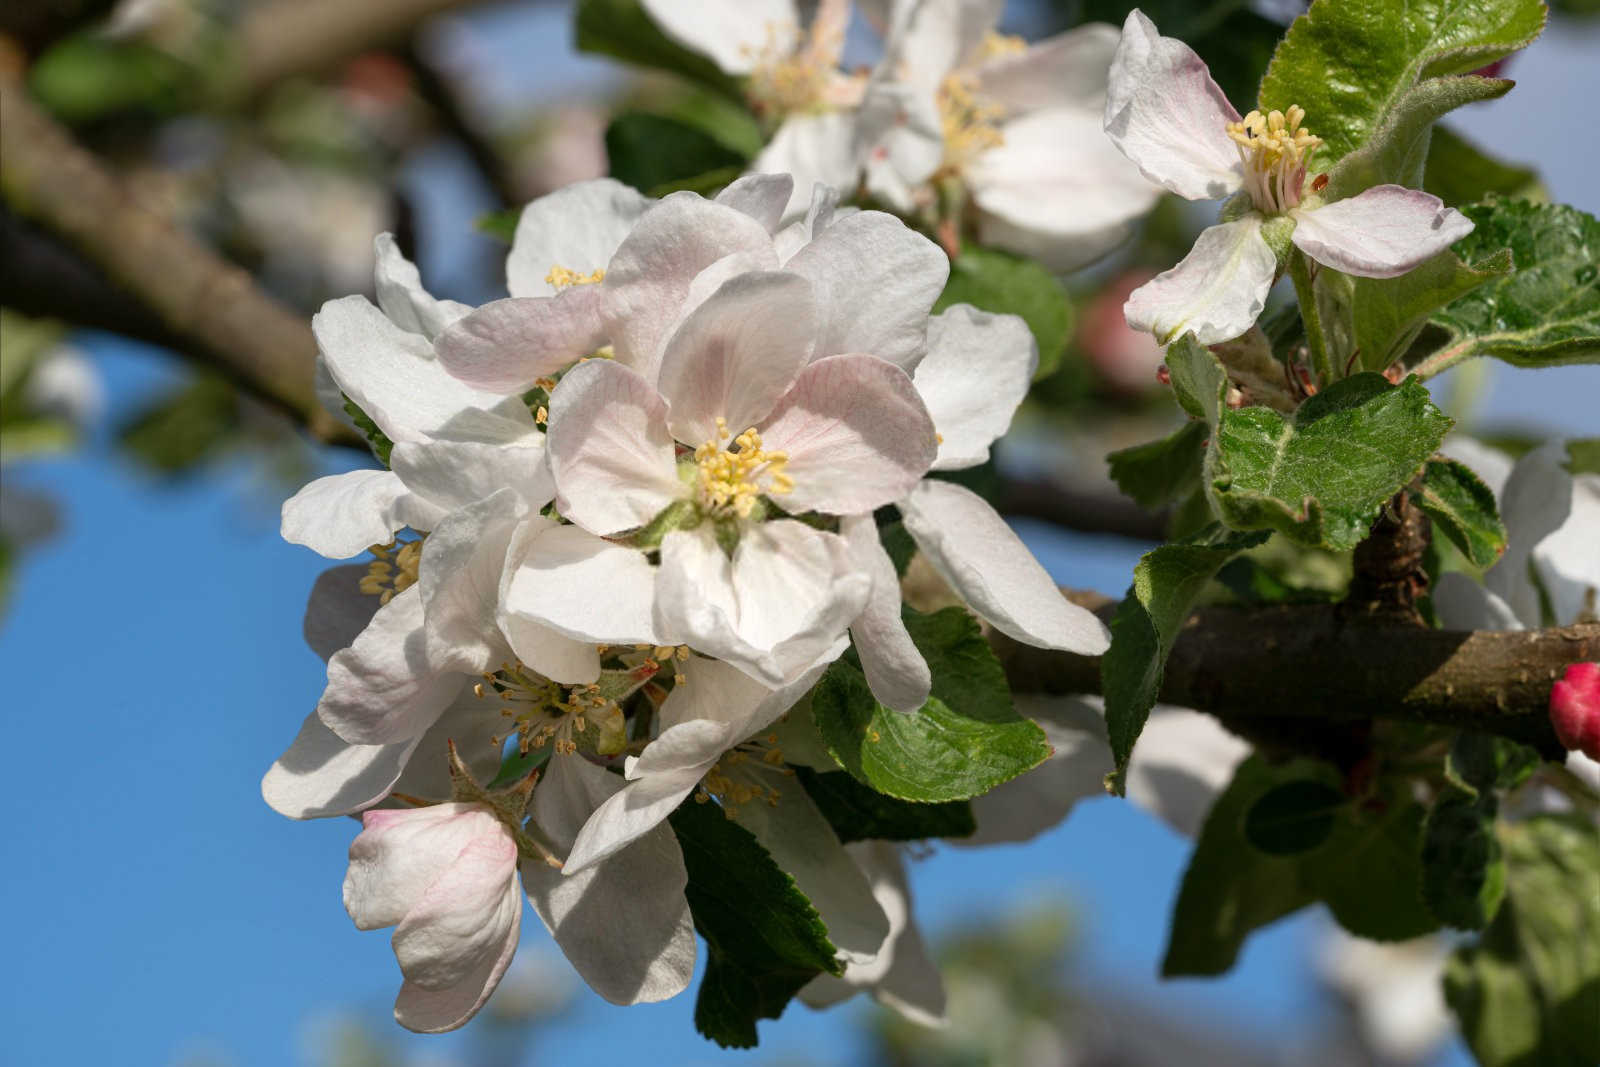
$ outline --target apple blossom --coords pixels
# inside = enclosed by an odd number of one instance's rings
[[[1187,330],[1203,345],[1237,338],[1255,322],[1280,271],[1280,255],[1268,241],[1284,230],[1298,250],[1327,267],[1357,276],[1387,278],[1406,273],[1472,231],[1472,222],[1433,195],[1391,184],[1375,186],[1347,199],[1326,202],[1307,181],[1311,159],[1321,142],[1303,124],[1307,116],[1298,106],[1240,117],[1211,77],[1202,59],[1182,41],[1160,36],[1151,20],[1136,9],[1127,16],[1110,74],[1103,126],[1113,142],[1150,180],[1189,200],[1218,199],[1243,191],[1246,197],[1228,205],[1223,222],[1204,231],[1185,260],[1132,293],[1125,308],[1130,325],[1151,331],[1164,345]]]
[[[1094,260],[1129,236],[1133,222],[1149,210],[1159,194],[1116,150],[1100,129],[1107,75],[1117,40],[1115,28],[1095,22],[1031,45],[995,32],[1002,5],[996,0],[899,0],[891,6],[886,53],[863,96],[859,132],[868,190],[905,214],[931,207],[953,187],[962,189],[977,208],[978,235],[982,243],[1035,257],[1056,271],[1070,270]]]
[[[1567,749],[1581,753],[1591,760],[1600,760],[1600,662],[1582,662],[1568,666],[1562,678],[1553,685],[1550,700],[1550,717],[1558,738]]]

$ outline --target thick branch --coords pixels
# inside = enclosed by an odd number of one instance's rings
[[[1391,720],[1436,724],[1489,732],[1535,745],[1550,755],[1560,750],[1548,720],[1549,689],[1569,663],[1600,660],[1600,623],[1524,632],[1471,632],[1434,630],[1375,618],[1350,618],[1331,605],[1248,608],[1212,607],[1197,611],[1186,623],[1167,662],[1160,700],[1209,712],[1222,719]],[[1062,694],[1100,692],[1100,659],[1031,648],[996,634],[993,640],[1013,686],[1019,692]],[[1115,605],[1104,598],[1078,598],[1107,618]]]
[[[315,344],[306,318],[286,308],[257,287],[252,278],[133,197],[94,156],[84,150],[32,103],[13,77],[0,84],[0,188],[13,208],[75,247],[114,284],[139,302],[189,349],[200,352],[245,387],[289,413],[319,437],[333,440],[345,431],[317,402],[313,387]]]

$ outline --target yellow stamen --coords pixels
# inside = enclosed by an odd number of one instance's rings
[[[944,168],[958,172],[984,152],[1000,146],[1005,141],[1000,126],[1006,115],[1005,109],[986,100],[979,92],[978,80],[975,75],[957,73],[948,76],[940,86],[938,98],[944,147]]]
[[[360,579],[359,588],[363,594],[380,596],[380,604],[387,605],[397,594],[417,583],[423,541],[427,535],[420,539],[402,544],[391,542],[386,545],[374,545],[369,548],[375,559],[368,564],[368,572]]]
[[[546,283],[559,290],[581,285],[595,284],[604,280],[605,268],[599,268],[587,274],[581,273],[560,265],[554,265],[545,278]]]
[[[786,452],[765,450],[760,433],[752,426],[732,440],[733,451],[725,447],[729,434],[725,420],[719,417],[717,421],[717,439],[705,442],[693,454],[698,465],[700,505],[705,511],[716,517],[748,517],[757,499],[763,494],[782,495],[793,491],[794,481],[785,471],[788,458]]]
[[[1256,208],[1266,214],[1279,214],[1301,203],[1310,154],[1324,142],[1302,127],[1306,112],[1298,106],[1290,106],[1285,113],[1274,109],[1265,115],[1255,109],[1239,121],[1226,124],[1226,132],[1238,147],[1245,174],[1245,186]]]

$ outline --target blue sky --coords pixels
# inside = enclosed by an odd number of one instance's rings
[[[138,476],[99,438],[78,455],[33,465],[6,478],[49,490],[64,507],[62,535],[28,555],[0,635],[16,797],[0,905],[13,919],[6,949],[13,977],[0,1006],[8,1063],[165,1065],[210,1049],[243,1067],[300,1063],[308,1027],[334,1009],[349,1008],[384,1024],[398,979],[385,934],[355,932],[338,900],[352,822],[290,823],[260,802],[258,778],[317,700],[323,669],[298,636],[305,596],[324,561],[277,538],[274,499],[238,464],[178,486],[157,486]],[[934,929],[1040,898],[1065,898],[1081,911],[1086,974],[1177,1012],[1286,1042],[1317,1006],[1303,963],[1316,926],[1301,918],[1252,939],[1237,970],[1221,981],[1160,984],[1153,980],[1187,844],[1124,805],[1096,800],[1033,844],[980,851],[940,850],[914,869],[920,914]],[[1543,158],[1555,195],[1600,210],[1595,140],[1570,137],[1568,100],[1600,96],[1600,72],[1589,60],[1600,37],[1561,26],[1510,72],[1525,83],[1505,101],[1472,109],[1460,125],[1515,158]],[[645,1046],[661,1067],[724,1059],[692,1032],[692,993],[660,1006],[620,1010],[583,995],[575,1016],[548,1037],[541,1056],[581,1063]],[[1492,376],[1483,414],[1595,434],[1600,367]],[[450,291],[474,203],[463,185],[444,180],[448,162],[430,161],[413,172],[423,197],[427,275]],[[1119,540],[1067,537],[1032,526],[1024,530],[1060,582],[1118,593],[1125,585],[1139,547]],[[102,337],[88,342],[118,407],[129,408],[172,376],[163,356]],[[777,1024],[763,1024],[764,1050],[803,1053],[826,1063],[849,1051],[841,1014],[817,1015],[796,1006]],[[524,23],[514,34],[489,21],[502,48],[550,48],[553,23]],[[395,1033],[407,1051],[449,1050],[450,1043]],[[548,951],[548,940],[529,914],[523,951]]]

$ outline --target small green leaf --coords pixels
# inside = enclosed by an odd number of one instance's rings
[[[740,95],[739,82],[723,72],[713,61],[670,40],[649,16],[637,0],[578,0],[575,23],[575,44],[578,51],[605,54],[633,64],[672,72],[736,98]]]
[[[1198,594],[1222,565],[1239,552],[1264,542],[1267,534],[1229,534],[1215,525],[1186,541],[1161,546],[1144,555],[1135,567],[1134,584],[1111,622],[1112,643],[1100,664],[1108,733],[1116,769],[1110,782],[1119,795],[1122,791],[1122,777],[1135,744],[1159,692],[1167,659],[1179,628]]]
[[[965,801],[938,803],[914,803],[886,796],[861,783],[850,774],[841,771],[820,773],[805,767],[795,767],[798,779],[843,843],[872,839],[903,841],[970,836],[976,829],[971,803]]]
[[[1107,458],[1112,480],[1141,507],[1156,511],[1186,497],[1199,486],[1207,429],[1203,422],[1191,421],[1168,436],[1159,440],[1110,453]]]
[[[1463,1037],[1482,1067],[1591,1067],[1600,1060],[1600,910],[1600,832],[1581,816],[1546,816],[1498,825],[1506,866],[1507,894],[1494,920],[1477,943],[1458,948],[1447,964],[1444,979],[1445,998],[1459,1018]]]
[[[1414,378],[1394,387],[1378,374],[1362,373],[1337,382],[1313,396],[1289,417],[1263,406],[1222,411],[1208,458],[1209,495],[1224,524],[1235,529],[1274,529],[1303,545],[1350,549],[1363,538],[1383,503],[1409,482],[1439,445],[1452,422],[1434,406],[1425,388]]]
[[[818,973],[843,973],[822,919],[791,877],[779,867],[751,833],[727,818],[715,804],[689,801],[669,816],[688,870],[686,896],[698,931],[706,940],[709,958],[696,1003],[694,1024],[701,1033],[724,1047],[754,1048],[758,1040],[756,1020],[779,1017],[792,997]]]
[[[1422,481],[1414,496],[1417,503],[1432,519],[1436,525],[1476,567],[1487,568],[1497,561],[1507,548],[1507,533],[1499,518],[1494,494],[1469,467],[1452,460],[1431,458],[1425,466]]]
[[[606,129],[605,140],[611,176],[643,192],[651,193],[663,186],[695,178],[710,172],[730,172],[737,177],[746,159],[704,131],[674,118],[649,112],[633,111],[617,115]]]
[[[524,207],[520,205],[480,215],[474,222],[474,230],[507,244],[512,243]]]
[[[1244,836],[1258,851],[1275,856],[1295,855],[1316,848],[1324,842],[1333,831],[1336,815],[1349,802],[1342,792],[1321,781],[1307,779],[1283,783],[1266,792],[1250,806],[1244,821]]]
[[[1504,897],[1506,873],[1499,843],[1495,835],[1495,800],[1491,794],[1476,796],[1451,787],[1440,793],[1429,812],[1425,827],[1422,854],[1423,873],[1422,890],[1426,905],[1441,922],[1462,929],[1482,929],[1492,920]]]
[[[1165,356],[1176,398],[1186,413],[1214,428],[1218,421],[1228,386],[1227,373],[1214,353],[1197,342],[1192,332],[1184,334],[1167,347]]]
[[[1529,746],[1492,735],[1463,730],[1456,738],[1446,759],[1445,775],[1457,788],[1474,795],[1495,790],[1509,790],[1521,786],[1543,763],[1539,753]]]
[[[1332,170],[1326,192],[1329,200],[1345,199],[1380,184],[1393,183],[1412,187],[1423,183],[1433,124],[1441,117],[1467,104],[1503,97],[1515,84],[1511,80],[1470,76],[1428,78],[1405,93],[1374,128],[1364,146],[1344,157]]]
[[[162,397],[138,413],[118,430],[119,443],[144,466],[160,475],[175,476],[189,473],[234,445],[238,439],[240,414],[238,398],[231,384],[218,377],[203,374],[186,385]]]
[[[848,656],[832,665],[812,694],[814,720],[835,759],[859,781],[891,797],[922,803],[968,800],[1039,765],[1051,752],[1041,728],[1015,712],[1003,670],[974,619],[961,608],[952,607],[927,615],[906,609],[905,622],[932,675],[932,696],[920,710],[906,714],[882,706],[873,698],[862,671]]]
[[[1026,322],[1038,345],[1039,359],[1035,380],[1046,377],[1057,368],[1072,330],[1073,314],[1068,294],[1052,273],[1036,261],[998,250],[966,246],[951,265],[949,280],[933,308],[935,314],[957,303],[967,303],[987,312],[1016,314]]]
[[[1568,461],[1562,466],[1571,474],[1575,476],[1582,474],[1600,474],[1600,438],[1568,439],[1567,445]]]
[[[1413,361],[1413,370],[1426,379],[1470,357],[1489,356],[1521,366],[1540,367],[1600,361],[1600,219],[1568,206],[1496,199],[1462,209],[1475,224],[1474,231],[1453,246],[1456,254],[1468,262],[1480,262],[1504,248],[1510,248],[1515,269],[1458,298],[1432,316],[1435,336],[1426,356]]]
[[[198,71],[169,53],[136,40],[115,38],[91,31],[69,37],[49,49],[28,71],[28,87],[41,104],[59,119],[70,124],[87,123],[130,112],[170,115],[191,102],[198,85]]]
[[[1490,155],[1445,125],[1436,125],[1433,130],[1424,172],[1423,188],[1453,207],[1461,207],[1487,199],[1492,195],[1541,201],[1547,198],[1537,172],[1529,168],[1507,163]]]
[[[344,396],[344,409],[359,430],[365,435],[374,454],[385,467],[390,466],[390,458],[394,444],[369,416],[352,400],[348,396]]]
[[[1389,279],[1355,277],[1348,280],[1353,330],[1349,345],[1339,357],[1340,364],[1350,361],[1347,353],[1356,353],[1356,367],[1380,373],[1402,359],[1430,319],[1440,309],[1486,283],[1510,273],[1512,266],[1511,254],[1505,249],[1472,266],[1464,262],[1452,251],[1446,250],[1403,275]]]
[[[1345,808],[1325,844],[1304,857],[1306,883],[1346,930],[1360,937],[1382,941],[1408,940],[1439,928],[1440,922],[1425,905],[1422,895],[1422,843],[1426,809],[1402,790],[1396,788],[1377,798]]]

